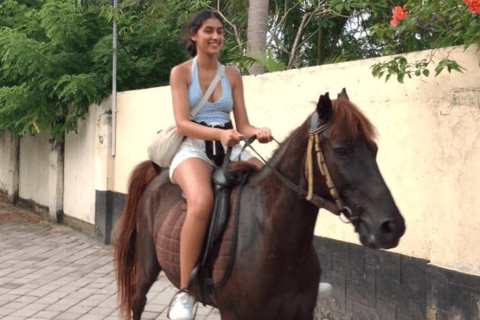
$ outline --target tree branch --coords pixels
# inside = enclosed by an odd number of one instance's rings
[[[242,49],[242,44],[241,40],[237,27],[224,16],[220,10],[220,1],[218,1],[217,6],[217,12],[219,13],[223,20],[227,22],[232,27],[234,31],[235,39],[240,49]]]
[[[333,53],[338,42],[341,34],[342,33],[346,23],[348,21],[348,17],[342,17],[337,23],[337,25],[335,29],[334,37],[327,57],[329,58],[330,60],[333,55]]]

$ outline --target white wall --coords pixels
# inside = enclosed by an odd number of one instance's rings
[[[480,184],[480,75],[479,62],[475,48],[471,48],[465,52],[460,47],[449,54],[468,70],[461,73],[444,73],[437,77],[406,79],[403,85],[392,79],[387,83],[372,77],[370,66],[384,58],[372,59],[244,77],[245,99],[251,123],[257,126],[271,127],[274,136],[280,141],[302,123],[313,110],[319,95],[328,92],[333,99],[345,87],[351,100],[361,109],[377,128],[379,133],[379,166],[406,221],[407,230],[396,252],[429,260],[436,264],[462,271],[480,274],[480,248],[474,244],[480,242],[479,188]],[[146,159],[146,148],[155,131],[173,122],[171,100],[169,87],[125,92],[118,95],[119,107],[117,155],[115,159],[115,191],[125,193],[129,174],[136,164]],[[341,223],[337,217],[321,210],[315,234],[339,240],[360,243],[351,226]],[[277,146],[272,144],[255,146],[267,158]],[[419,52],[406,55],[411,61],[425,57],[431,52]]]
[[[11,136],[8,132],[4,132],[0,134],[0,160],[1,158],[0,165],[0,192],[10,194],[13,186],[12,185],[11,159],[12,145],[12,140]]]
[[[27,200],[31,200],[40,205],[48,207],[50,198],[49,185],[50,154],[52,147],[48,140],[48,133],[42,133],[35,136],[27,134],[20,140],[20,157],[19,180],[19,197]]]
[[[132,91],[118,93],[117,144],[115,162],[114,185],[114,190],[119,192],[126,193],[130,173],[138,163],[148,158],[147,153],[147,148],[157,131],[174,123],[171,92],[170,87],[163,87]]]
[[[95,145],[96,140],[96,112],[97,106],[91,106],[86,120],[78,120],[78,133],[71,133],[67,134],[65,139],[64,196],[64,213],[74,218],[94,224],[95,220]]]
[[[437,77],[406,79],[403,85],[393,79],[386,83],[371,76],[371,65],[385,58],[373,59],[244,77],[245,97],[250,121],[253,125],[270,127],[277,140],[282,140],[312,112],[320,94],[328,92],[333,99],[345,86],[350,97],[374,124],[379,132],[379,167],[406,221],[407,230],[395,252],[424,259],[445,267],[480,275],[480,248],[476,244],[480,242],[480,146],[480,78],[479,55],[473,46],[465,52],[460,47],[449,54],[468,70],[461,73],[443,74]],[[111,156],[111,117],[107,112],[111,106],[111,101],[107,100],[99,106],[92,106],[87,120],[79,123],[79,133],[67,135],[65,148],[64,213],[90,223],[94,222],[95,190],[110,190],[126,194],[128,178],[134,166],[147,158],[146,148],[157,131],[174,122],[170,88],[162,87],[118,93],[117,141],[115,158]],[[50,198],[48,185],[51,148],[47,134],[34,137],[26,136],[20,140],[20,197],[47,206]],[[317,235],[359,244],[352,227],[341,223],[336,216],[321,210],[315,231]],[[272,144],[254,146],[267,158],[277,146]],[[418,52],[406,55],[410,60],[421,59],[430,52]],[[0,163],[0,179],[8,174],[3,154]],[[4,134],[0,140],[0,152],[9,146]]]
[[[402,213],[406,217],[407,231],[400,244],[394,251],[411,256],[428,259],[432,263],[461,271],[480,274],[480,249],[475,244],[480,241],[480,200],[478,196],[480,188],[480,72],[476,52],[473,47],[465,53],[460,48],[454,51],[452,57],[467,69],[464,73],[445,73],[435,78],[407,80],[405,85],[398,84],[393,80],[386,84],[380,81],[363,80],[352,71],[350,81],[358,81],[367,87],[360,93],[361,86],[354,87],[354,95],[350,94],[351,99],[355,101],[376,126],[380,135],[378,161],[382,173]],[[339,223],[337,218],[326,212],[321,212],[315,233],[328,237],[358,243],[357,236],[352,233],[353,227]],[[426,57],[426,53],[416,53],[409,56],[416,58]],[[358,68],[365,62],[359,62]]]

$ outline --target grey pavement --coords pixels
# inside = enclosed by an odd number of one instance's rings
[[[83,234],[61,225],[46,222],[31,212],[20,209],[0,200],[0,320],[119,320],[117,305],[116,287],[110,246],[105,246]],[[176,290],[162,273],[147,295],[148,300],[142,319],[162,320],[167,319],[166,313],[167,306]],[[221,319],[216,309],[199,305],[196,320],[208,320]]]

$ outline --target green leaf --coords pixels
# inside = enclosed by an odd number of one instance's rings
[[[444,67],[443,65],[439,64],[435,69],[435,77],[437,76],[443,71]]]

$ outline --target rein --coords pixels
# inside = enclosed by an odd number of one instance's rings
[[[320,134],[327,129],[327,124],[320,125],[318,114],[315,111],[311,118],[307,151],[307,155],[305,161],[305,172],[308,183],[308,192],[303,189],[289,180],[267,162],[251,145],[256,138],[255,136],[246,139],[242,151],[249,146],[257,155],[274,173],[284,184],[311,203],[319,208],[323,208],[339,216],[345,215],[347,221],[342,220],[343,222],[357,225],[361,219],[359,215],[354,215],[350,207],[344,206],[337,189],[334,184],[328,169],[320,144]],[[330,194],[334,200],[333,202],[313,193],[313,184],[314,180],[313,171],[313,146],[317,156],[317,165],[327,185]],[[272,139],[278,144],[281,145],[276,139]]]

